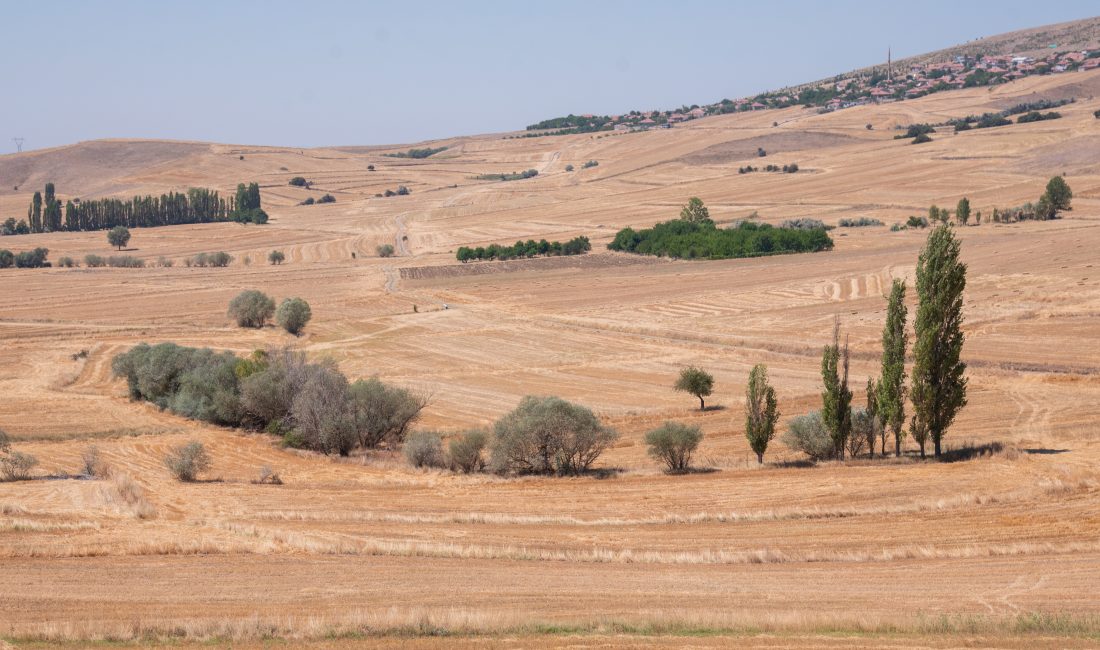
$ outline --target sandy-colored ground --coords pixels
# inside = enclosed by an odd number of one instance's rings
[[[52,178],[62,199],[207,186],[228,192],[240,181],[260,180],[269,226],[216,224],[133,230],[130,255],[176,260],[173,268],[0,270],[0,426],[40,461],[37,481],[0,484],[0,636],[85,638],[146,632],[241,635],[320,635],[326,630],[445,629],[505,635],[435,639],[445,645],[693,645],[946,647],[972,645],[1084,647],[1098,640],[1100,555],[1100,260],[1100,72],[1068,74],[823,115],[801,109],[711,118],[652,133],[512,139],[486,136],[445,141],[452,149],[424,161],[387,158],[371,148],[305,150],[204,144],[101,142],[0,158],[0,217],[23,216],[32,190]],[[1063,173],[1074,190],[1074,209],[1059,221],[960,228],[968,276],[966,324],[971,401],[947,437],[948,447],[1001,442],[1010,452],[958,463],[889,462],[756,467],[743,435],[742,393],[750,366],[767,362],[785,418],[815,408],[819,399],[819,358],[837,313],[851,337],[858,402],[866,376],[876,371],[886,289],[896,276],[911,282],[923,232],[836,228],[829,253],[713,262],[674,262],[605,252],[616,229],[673,218],[690,195],[702,198],[721,223],[758,213],[765,220],[874,216],[889,224],[966,197],[982,213],[1036,199],[1050,176]],[[510,479],[418,471],[380,454],[341,460],[281,449],[270,437],[197,424],[128,400],[109,370],[112,356],[141,341],[172,341],[238,351],[288,344],[333,359],[352,377],[372,375],[434,395],[421,425],[451,431],[492,422],[526,394],[554,394],[589,405],[624,433],[599,464],[621,470],[604,479]],[[936,136],[922,147],[893,139],[895,126],[981,112],[1020,97],[1075,95],[1061,120]],[[230,298],[245,287],[309,300],[314,316],[303,337],[233,328],[224,313]],[[668,477],[644,454],[645,430],[672,418],[701,424],[707,433],[696,462],[717,471]],[[591,236],[595,252],[582,258],[456,265],[457,246]],[[194,437],[209,445],[218,482],[178,484],[160,460],[166,449]],[[0,248],[49,247],[51,258],[110,253],[103,232],[4,237]],[[670,390],[679,367],[700,364],[717,376],[716,410],[699,413],[692,398]],[[144,494],[127,502],[114,481],[66,479],[89,444]],[[596,629],[600,625],[692,625],[737,636],[666,636]],[[1012,622],[1038,611],[1076,621],[1019,640]],[[761,145],[775,164],[798,162],[800,174],[736,174]],[[226,269],[185,268],[183,257],[219,249],[237,257]],[[506,183],[473,181],[473,174],[539,168],[536,179]],[[938,617],[983,621],[978,630],[934,637]],[[285,486],[251,484],[263,464],[279,470]],[[534,634],[537,625],[583,626],[583,636]],[[370,638],[380,644],[433,644],[432,638]],[[296,206],[326,191],[338,197],[332,205]],[[286,186],[298,174],[316,182],[311,192]],[[392,242],[400,255],[380,260],[373,249]],[[272,248],[287,253],[284,266],[265,264]],[[770,461],[797,458],[776,441]],[[409,197],[374,197],[404,183]]]

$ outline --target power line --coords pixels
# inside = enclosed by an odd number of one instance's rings
[[[22,137],[13,137],[12,140],[16,145],[17,149],[17,153],[21,153],[23,144],[25,139]]]

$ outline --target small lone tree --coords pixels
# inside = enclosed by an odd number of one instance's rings
[[[121,226],[116,226],[107,231],[107,239],[110,244],[120,250],[127,245],[131,238],[131,234],[127,227]]]
[[[645,437],[649,455],[655,459],[664,463],[670,473],[681,473],[687,471],[690,467],[692,456],[704,436],[700,426],[689,425],[677,422],[667,422],[659,427],[648,432]]]
[[[699,399],[700,405],[700,410],[705,410],[705,405],[704,398],[712,394],[714,382],[713,376],[698,367],[690,366],[681,370],[679,377],[674,385],[675,390],[688,393]]]
[[[392,257],[395,252],[395,247],[391,244],[383,244],[376,247],[376,252],[379,257],[385,258]]]
[[[695,223],[706,221],[710,219],[709,211],[703,203],[698,197],[691,197],[687,205],[683,206],[680,215],[680,219],[688,222]]]
[[[174,448],[166,455],[164,460],[165,464],[177,480],[185,482],[193,482],[199,474],[209,469],[212,463],[210,457],[203,444],[197,441],[193,441],[185,445]]]
[[[750,446],[757,456],[759,464],[763,464],[763,457],[769,443],[775,436],[775,425],[779,417],[774,387],[769,385],[766,365],[758,364],[751,370],[746,391],[747,404],[746,409],[746,433]]]
[[[1070,210],[1071,200],[1073,195],[1069,186],[1061,175],[1050,178],[1043,196],[1046,197],[1055,211],[1062,210]]]
[[[282,301],[275,314],[275,318],[278,325],[291,334],[298,336],[311,318],[311,309],[308,302],[300,298],[287,298]]]
[[[246,290],[237,295],[230,303],[228,309],[228,315],[236,320],[239,327],[262,328],[275,312],[275,305],[273,300],[265,294],[257,290]]]
[[[963,299],[967,267],[959,260],[960,246],[950,226],[942,225],[933,230],[919,256],[916,273],[919,302],[914,325],[915,332],[912,398],[917,424],[932,440],[936,457],[941,457],[941,440],[960,409],[966,405],[967,379],[964,375],[966,366],[960,359],[964,336],[961,329]],[[921,444],[922,458],[925,447]]]
[[[956,218],[959,224],[966,226],[969,220],[971,211],[969,200],[965,197],[959,200],[956,210]]]
[[[905,300],[906,286],[902,279],[893,279],[885,323],[882,335],[882,351],[881,374],[877,387],[877,413],[884,430],[888,428],[893,432],[895,443],[895,456],[901,456],[901,443],[904,436],[903,427],[905,423],[905,358],[908,341],[908,334],[906,329],[907,311]]]
[[[281,265],[285,259],[285,254],[280,250],[272,250],[268,256],[268,260],[270,264],[275,265]]]
[[[821,369],[825,390],[822,394],[823,405],[821,416],[832,437],[837,458],[843,460],[847,441],[851,433],[851,404],[852,396],[848,383],[850,357],[847,340],[842,349],[839,342],[840,328],[840,319],[836,317],[834,321],[833,343],[824,347]]]

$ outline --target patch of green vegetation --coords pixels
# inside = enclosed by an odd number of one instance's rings
[[[386,157],[399,158],[424,159],[444,151],[449,147],[444,146],[436,148],[418,148],[411,149],[406,152],[391,153],[381,154]]]

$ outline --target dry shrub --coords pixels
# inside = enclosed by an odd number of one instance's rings
[[[485,431],[477,430],[471,430],[451,439],[449,443],[449,452],[452,469],[468,473],[481,472],[486,465],[483,453],[488,441],[488,436]]]
[[[212,462],[203,444],[197,441],[192,441],[186,445],[172,449],[166,456],[164,460],[166,466],[179,481],[188,482],[194,481],[200,473],[204,472],[211,466]]]
[[[104,478],[108,477],[110,473],[110,468],[103,459],[99,455],[98,449],[95,445],[91,445],[84,450],[81,457],[82,465],[80,471],[81,475],[91,478]]]
[[[258,479],[252,482],[259,484],[282,485],[283,481],[277,471],[267,465],[263,465],[260,470]]]
[[[143,489],[128,475],[124,473],[115,473],[110,484],[110,492],[103,492],[108,502],[117,504],[129,510],[136,517],[140,519],[150,519],[156,517],[156,508],[146,499]]]
[[[443,450],[442,437],[438,433],[427,431],[417,431],[408,436],[404,446],[404,454],[409,463],[415,467],[422,468],[442,468],[447,466],[447,460]]]
[[[32,468],[38,464],[38,460],[32,455],[22,452],[15,451],[0,459],[0,475],[4,480],[13,481],[30,480]]]

